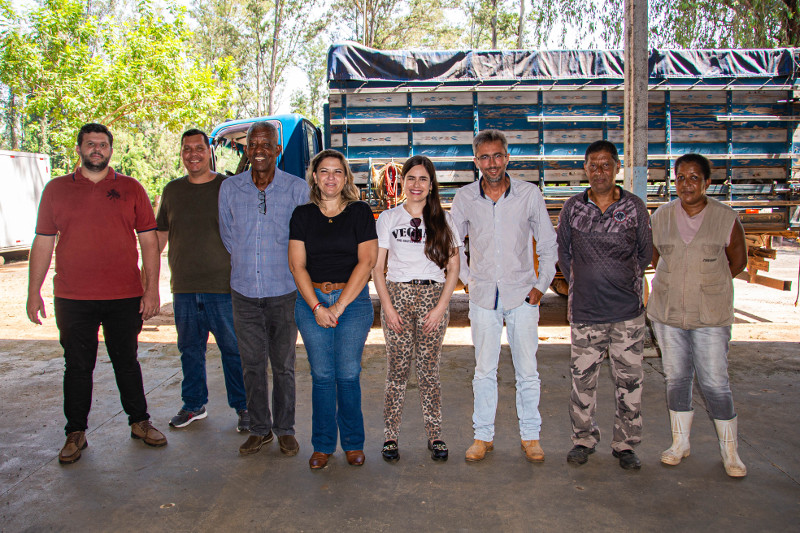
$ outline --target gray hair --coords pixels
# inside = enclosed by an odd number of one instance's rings
[[[508,153],[508,142],[504,134],[500,130],[492,129],[488,129],[482,131],[475,136],[472,143],[473,147],[473,154],[475,155],[480,145],[486,143],[498,141],[502,143],[504,151]]]

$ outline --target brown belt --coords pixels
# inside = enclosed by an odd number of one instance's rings
[[[346,283],[336,283],[328,282],[318,283],[312,282],[312,286],[315,288],[320,289],[323,293],[328,294],[335,290],[340,290],[345,289]]]

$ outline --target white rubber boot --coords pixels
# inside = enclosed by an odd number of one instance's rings
[[[719,441],[720,450],[725,470],[728,475],[732,477],[744,477],[747,473],[746,467],[738,456],[738,427],[737,416],[730,420],[714,420]]]
[[[690,456],[690,442],[689,444],[690,431],[694,413],[693,411],[680,412],[669,410],[673,441],[672,446],[661,454],[661,462],[670,465],[678,465],[684,457]]]

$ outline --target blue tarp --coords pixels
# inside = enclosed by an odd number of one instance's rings
[[[457,50],[451,51],[381,51],[350,43],[333,45],[328,51],[328,82],[335,82],[477,82],[484,81],[594,79],[622,80],[624,76],[624,55],[622,50],[599,51],[577,50],[551,51],[520,50],[510,51]],[[653,50],[649,54],[650,77],[658,79],[679,78],[787,78],[794,80],[797,76],[800,49],[714,50]]]

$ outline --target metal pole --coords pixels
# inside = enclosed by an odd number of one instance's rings
[[[648,0],[625,0],[624,33],[624,67],[625,71],[624,90],[624,187],[647,202],[648,99],[647,94],[649,77],[648,62]]]

